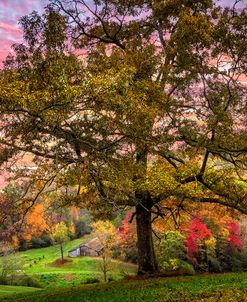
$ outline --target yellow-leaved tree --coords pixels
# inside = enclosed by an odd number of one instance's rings
[[[98,221],[92,224],[93,230],[93,235],[96,237],[100,244],[100,250],[101,248],[100,255],[101,257],[100,268],[103,274],[104,280],[106,283],[108,279],[108,272],[112,270],[112,253],[114,248],[118,245],[120,237],[117,228],[109,221]]]
[[[52,230],[51,237],[54,241],[54,242],[60,246],[61,256],[61,262],[64,263],[64,248],[63,246],[65,242],[69,241],[68,230],[68,229],[65,223],[64,222],[60,222],[54,226]]]

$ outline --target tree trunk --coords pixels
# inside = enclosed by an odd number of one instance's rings
[[[62,264],[64,262],[64,258],[63,245],[64,244],[60,243],[61,257]]]
[[[102,269],[104,278],[104,282],[107,282],[107,262],[106,255],[104,255],[105,251],[106,250],[103,250],[102,259]]]
[[[158,271],[158,267],[154,250],[153,239],[152,235],[152,231],[151,210],[141,205],[137,205],[136,208],[137,235],[138,257],[138,274],[153,273]]]

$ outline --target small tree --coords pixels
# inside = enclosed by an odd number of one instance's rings
[[[62,264],[64,261],[64,253],[63,244],[69,240],[68,233],[68,229],[65,223],[63,222],[59,222],[61,223],[56,224],[53,229],[52,232],[51,237],[56,244],[59,244],[61,253],[61,258]]]
[[[159,263],[163,268],[171,270],[176,270],[183,266],[184,262],[185,259],[186,261],[186,249],[184,243],[184,237],[180,232],[176,231],[166,231],[165,236],[160,242]]]
[[[112,261],[111,263],[112,255],[112,251],[114,246],[116,246],[119,240],[118,232],[114,225],[111,222],[107,221],[99,221],[93,224],[94,235],[99,241],[102,247],[101,254],[101,259],[100,268],[103,274],[104,278],[104,282],[107,282],[108,278],[107,273],[112,270]]]
[[[15,251],[11,244],[7,242],[2,242],[0,246],[0,253],[3,257],[2,256],[2,260],[0,263],[0,282],[6,284],[12,284],[13,282],[14,277],[18,274],[23,273],[22,260],[20,256]]]
[[[205,262],[207,262],[207,256],[214,253],[213,252],[213,248],[215,243],[213,237],[213,235],[210,229],[203,223],[199,217],[194,217],[191,221],[188,228],[188,232],[185,239],[185,244],[188,250],[188,254],[190,262],[198,269],[203,270],[203,271],[208,268],[205,267]],[[211,251],[209,250],[212,249]]]
[[[132,221],[133,215],[132,211],[128,211],[125,216],[120,225],[119,229],[119,233],[121,240],[120,246],[121,248],[121,253],[123,256],[123,260],[128,262],[129,261],[136,263],[138,258],[137,243],[136,229],[136,225],[135,221]]]

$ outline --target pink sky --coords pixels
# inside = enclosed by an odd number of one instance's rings
[[[18,25],[18,21],[21,16],[28,14],[35,10],[40,12],[45,5],[47,4],[48,0],[0,0],[0,63],[4,59],[9,52],[13,43],[20,42],[22,37],[22,33]]]
[[[48,0],[0,0],[0,66],[2,61],[10,51],[12,43],[21,42],[22,33],[18,25],[18,21],[21,16],[29,14],[34,10],[41,12],[43,8],[48,2]],[[219,0],[226,5],[230,4],[235,0]],[[247,4],[247,0],[242,0],[242,6]]]

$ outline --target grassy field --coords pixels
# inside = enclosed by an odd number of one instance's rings
[[[247,301],[247,273],[240,273],[209,275],[195,275],[195,276],[160,278],[141,280],[123,280],[106,283],[84,285],[91,279],[96,278],[102,278],[102,274],[99,268],[100,259],[91,257],[87,257],[67,258],[68,262],[59,267],[52,264],[60,257],[60,252],[58,247],[54,246],[47,248],[30,250],[20,253],[23,260],[26,273],[36,277],[44,289],[10,286],[0,286],[0,301],[21,301],[54,302],[58,301],[75,302],[137,302],[141,301],[146,302],[176,302],[185,302],[196,301],[213,302],[217,301],[224,302],[238,302]],[[113,261],[112,270],[109,274],[114,281],[120,279],[126,274],[135,274],[136,270],[136,265],[123,263],[119,261]],[[87,238],[76,240],[69,242],[65,245],[65,254],[72,248],[89,239]]]
[[[84,285],[76,287],[51,289],[42,290],[38,293],[25,293],[21,295],[13,296],[3,301],[29,302],[33,301],[42,302],[73,302],[132,302],[136,301],[151,302],[189,302],[193,301],[197,302],[201,301],[210,302],[241,302],[247,301],[247,273],[236,273],[232,274],[203,275],[180,277],[159,278],[142,280],[120,281],[111,282],[107,284]]]
[[[36,291],[41,290],[37,288],[26,287],[18,286],[6,286],[0,285],[0,299],[2,299],[6,297],[15,295],[16,294],[22,293],[23,294],[27,294]]]
[[[66,258],[67,262],[60,266],[53,265],[54,261],[60,258],[60,250],[58,246],[52,246],[52,247],[28,250],[19,254],[23,261],[24,269],[27,274],[35,277],[42,287],[49,288],[74,286],[84,284],[95,278],[101,280],[103,275],[100,269],[100,258],[92,257],[84,257]],[[121,279],[126,274],[136,274],[136,267],[135,265],[113,260],[111,265],[112,269],[109,273],[109,277],[113,280]],[[66,256],[69,250],[88,240],[90,237],[86,236],[81,239],[76,239],[65,244],[64,249],[64,253]]]

